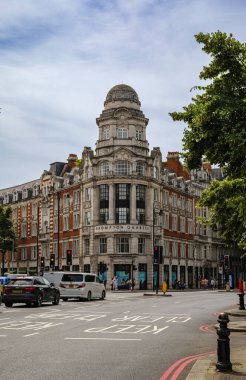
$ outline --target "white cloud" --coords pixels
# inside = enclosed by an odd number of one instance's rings
[[[0,189],[38,178],[52,161],[65,161],[69,153],[77,153],[80,157],[83,146],[90,146],[94,149],[98,132],[95,120],[101,113],[107,92],[116,84],[123,82],[133,87],[139,95],[143,111],[150,120],[147,132],[150,148],[160,145],[164,160],[168,151],[181,150],[183,127],[173,122],[167,113],[180,109],[191,99],[190,88],[199,83],[198,76],[202,68],[209,60],[194,39],[194,34],[201,32],[212,32],[219,29],[228,33],[232,32],[240,41],[245,41],[244,17],[246,5],[243,0],[154,0],[83,1],[79,0],[43,0],[39,2],[35,0],[21,0],[10,0],[1,7],[0,22],[1,83],[0,92],[0,148],[1,153],[0,168],[1,172]]]

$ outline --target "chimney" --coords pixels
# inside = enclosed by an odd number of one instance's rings
[[[172,171],[175,172],[178,177],[182,176],[186,180],[190,179],[189,178],[189,175],[187,171],[184,168],[181,162],[180,161],[179,152],[168,152],[167,159],[167,168]]]
[[[76,164],[76,160],[77,162],[78,158],[76,154],[69,154],[69,156],[67,160],[68,161],[68,165],[71,167],[74,167]]]

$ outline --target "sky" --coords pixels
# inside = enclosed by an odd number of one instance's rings
[[[220,31],[233,34],[235,38],[242,42],[246,41],[246,0],[25,0],[1,0],[0,22],[0,190],[40,178],[44,170],[49,170],[50,164],[57,161],[66,162],[70,153],[77,154],[80,159],[84,147],[89,146],[94,150],[98,135],[96,118],[100,116],[107,93],[115,85],[123,83],[133,87],[138,94],[141,104],[141,109],[149,120],[147,135],[150,150],[154,147],[160,147],[165,162],[168,151],[182,151],[182,138],[185,125],[172,120],[168,112],[179,111],[191,101],[192,94],[189,90],[194,86],[200,84],[199,74],[210,60],[196,41],[194,35],[200,32],[209,33]]]

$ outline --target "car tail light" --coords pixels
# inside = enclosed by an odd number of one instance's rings
[[[65,288],[65,285],[61,283],[60,282],[59,287],[64,288]]]
[[[11,287],[7,286],[5,286],[4,289],[4,291],[9,290],[11,290]]]
[[[82,284],[77,287],[79,288],[83,288],[87,285],[86,284]]]
[[[33,291],[36,289],[33,287],[25,287],[24,290],[27,291]]]

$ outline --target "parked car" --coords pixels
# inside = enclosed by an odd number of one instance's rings
[[[89,273],[73,272],[45,272],[44,277],[49,281],[59,286],[60,294],[62,301],[67,301],[68,299],[75,298],[81,300],[85,299],[90,300],[94,298],[104,299],[106,295],[105,287],[96,274]]]
[[[29,305],[33,304],[39,308],[43,302],[51,302],[55,305],[59,305],[60,295],[59,289],[52,284],[46,279],[42,277],[38,276],[27,276],[25,277],[17,277],[11,280],[11,282],[5,286],[3,296],[3,302],[6,307],[12,307],[13,303],[26,303],[29,307]]]

